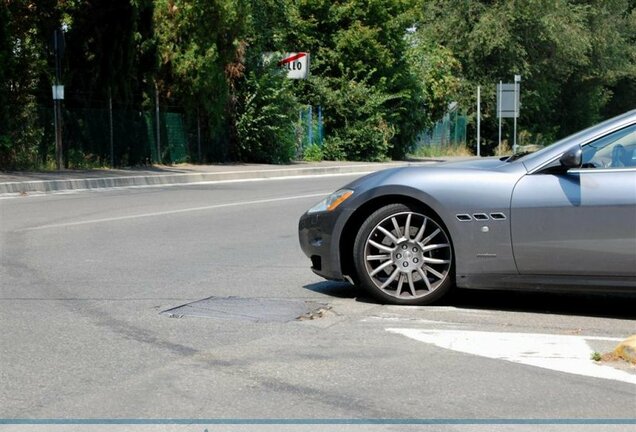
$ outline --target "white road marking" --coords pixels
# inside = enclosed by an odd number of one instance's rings
[[[186,208],[182,209],[131,215],[106,218],[95,219],[64,223],[44,225],[16,230],[20,232],[77,226],[91,224],[111,222],[144,218],[170,215],[232,207],[255,205],[302,199],[321,197],[327,196],[329,192],[320,193],[287,197],[237,202],[198,207]]]
[[[453,323],[442,321],[432,320],[413,318],[404,317],[388,316],[371,316],[361,319],[360,323],[361,322],[387,322],[406,322],[416,324],[422,324],[445,325],[452,325]]]
[[[386,328],[387,331],[450,350],[498,360],[503,360],[578,375],[620,381],[636,385],[636,375],[604,365],[597,364],[589,358],[593,351],[585,340],[621,341],[621,338],[610,338],[586,336],[489,332],[477,331],[412,329],[402,328]]]
[[[461,307],[449,306],[428,306],[428,308],[437,312],[449,312],[471,314],[485,316],[490,316],[495,314],[495,312],[481,309],[469,309]],[[413,306],[404,306],[391,305],[387,306],[387,310],[394,310],[398,312],[405,311],[412,311]]]

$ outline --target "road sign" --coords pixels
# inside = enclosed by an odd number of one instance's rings
[[[309,69],[309,53],[305,52],[301,52],[297,53],[288,53],[277,63],[281,66],[287,69],[287,77],[291,79],[305,79],[308,77]]]
[[[506,118],[519,118],[519,113],[520,100],[519,93],[519,84],[518,82],[514,84],[497,84],[497,117]]]
[[[64,98],[64,86],[62,85],[54,85],[53,84],[52,89],[53,100],[63,100]]]
[[[271,64],[272,61],[278,60],[277,64],[287,70],[287,78],[294,79],[305,79],[309,76],[310,60],[310,54],[307,52],[285,53],[283,54],[279,52],[268,52],[263,54],[263,60],[265,64]]]

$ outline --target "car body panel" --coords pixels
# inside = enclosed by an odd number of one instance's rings
[[[574,170],[562,175],[540,174],[526,176],[519,181],[513,193],[511,214],[514,255],[520,274],[612,276],[636,276],[636,173],[632,170]]]

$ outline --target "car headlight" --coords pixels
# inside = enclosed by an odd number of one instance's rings
[[[319,212],[332,211],[336,208],[353,194],[353,191],[348,189],[342,189],[333,193],[314,206],[308,210],[308,213],[315,213]]]

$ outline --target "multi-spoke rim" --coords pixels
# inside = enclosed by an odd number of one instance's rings
[[[420,298],[428,295],[442,285],[449,276],[452,262],[451,244],[444,229],[432,219],[422,214],[411,212],[400,212],[387,217],[374,227],[366,241],[364,251],[366,272],[377,288],[390,296],[398,298]]]

